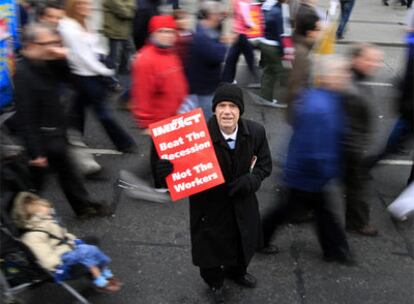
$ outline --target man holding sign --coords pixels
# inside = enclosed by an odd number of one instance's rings
[[[247,272],[247,268],[255,251],[262,246],[263,239],[257,199],[255,193],[259,188],[263,179],[270,175],[272,168],[271,157],[265,130],[260,124],[249,120],[240,118],[244,111],[243,91],[237,86],[232,84],[225,84],[218,88],[213,99],[212,109],[215,115],[208,121],[208,129],[212,142],[225,182],[209,189],[190,196],[190,223],[193,263],[200,268],[200,275],[209,286],[216,303],[224,303],[222,288],[225,276],[243,286],[252,288],[256,286],[256,278]],[[165,177],[171,173],[173,169],[163,170],[168,166],[159,166],[159,174]],[[161,163],[170,162],[161,159]]]

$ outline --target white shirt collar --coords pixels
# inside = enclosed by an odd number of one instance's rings
[[[224,138],[226,140],[230,138],[234,140],[235,141],[236,141],[238,129],[238,125],[236,125],[236,128],[234,132],[230,134],[228,134],[224,133],[220,128],[220,131]]]

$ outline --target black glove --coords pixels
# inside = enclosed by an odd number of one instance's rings
[[[161,179],[165,179],[168,175],[172,173],[174,169],[173,165],[169,160],[165,159],[161,159],[157,161],[155,165],[155,170],[156,176],[157,176]]]
[[[252,174],[248,173],[244,175],[243,175],[234,181],[229,183],[228,185],[229,191],[229,196],[232,197],[240,197],[244,196],[249,195],[257,191],[260,186],[260,182],[257,177]]]

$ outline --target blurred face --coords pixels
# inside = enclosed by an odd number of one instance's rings
[[[80,17],[85,18],[90,16],[91,8],[91,4],[89,0],[77,0],[75,4],[75,10],[76,14]]]
[[[330,69],[331,72],[327,76],[323,77],[321,77],[321,81],[326,88],[331,90],[334,91],[343,91],[348,85],[350,81],[350,76],[349,65],[344,63],[338,63],[333,65]]]
[[[179,30],[190,30],[191,28],[191,20],[188,15],[184,15],[179,18],[176,19],[176,23]]]
[[[66,53],[66,49],[62,45],[60,36],[47,30],[39,30],[34,41],[30,43],[26,46],[24,50],[24,54],[33,59],[38,60],[52,60],[61,59],[65,57]]]
[[[362,51],[361,55],[353,59],[353,66],[356,70],[364,75],[369,76],[373,76],[379,68],[383,66],[383,53],[381,50],[374,48],[366,48]]]
[[[52,8],[46,8],[44,12],[44,15],[40,17],[40,21],[42,22],[45,22],[49,24],[54,27],[57,27],[59,22],[61,18],[62,19],[64,15],[64,11],[60,9]]]
[[[316,24],[315,29],[313,30],[307,31],[307,37],[313,41],[317,41],[319,38],[321,34],[322,30],[322,22],[320,21],[319,20]]]
[[[234,132],[238,123],[240,116],[240,110],[238,106],[234,103],[230,101],[223,101],[216,105],[215,113],[219,127],[225,134],[230,134]]]
[[[170,28],[162,28],[152,33],[152,38],[159,44],[166,47],[170,47],[174,46],[175,43],[177,38],[175,30]]]

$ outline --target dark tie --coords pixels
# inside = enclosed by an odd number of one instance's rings
[[[229,139],[226,139],[226,141],[228,145],[231,150],[235,149],[235,140],[231,138],[227,138]]]

